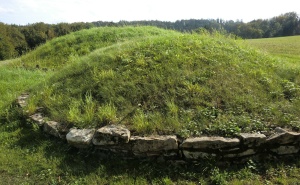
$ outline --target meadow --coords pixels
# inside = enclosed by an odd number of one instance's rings
[[[247,42],[251,45],[256,47],[264,51],[276,56],[288,59],[290,63],[291,61],[295,62],[299,62],[300,55],[299,51],[300,43],[300,37],[298,36],[290,36],[288,37],[266,38],[264,39],[250,39],[245,42]]]
[[[106,156],[92,149],[88,151],[72,148],[64,142],[42,134],[39,129],[26,120],[25,116],[34,112],[37,107],[43,106],[49,119],[74,124],[79,127],[96,127],[113,123],[125,124],[133,133],[143,135],[167,133],[183,136],[216,135],[231,136],[240,132],[267,131],[277,126],[285,127],[299,132],[299,89],[300,81],[297,47],[297,42],[290,42],[300,38],[296,37],[250,40],[235,40],[229,36],[216,33],[187,34],[150,27],[124,27],[122,28],[97,28],[76,32],[50,41],[24,56],[4,63],[0,66],[0,142],[0,184],[223,184],[297,184],[300,177],[300,160],[296,158],[278,163],[271,160],[263,163],[251,160],[241,165],[228,164],[219,167],[216,161],[203,161],[193,164],[178,165],[171,162],[161,163],[148,160],[121,160],[114,156]],[[30,92],[31,98],[26,110],[22,110],[15,105],[15,98],[23,92]],[[255,48],[264,48],[263,52]]]

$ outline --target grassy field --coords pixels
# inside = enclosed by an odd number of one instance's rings
[[[251,45],[256,47],[266,52],[268,52],[279,57],[287,58],[290,62],[299,62],[300,58],[300,54],[299,50],[300,46],[300,37],[298,36],[292,36],[288,37],[269,38],[263,39],[252,39],[245,41],[247,42]]]
[[[293,80],[293,76],[295,76],[295,74],[299,73],[300,69],[299,63],[300,61],[300,55],[299,51],[300,43],[300,36],[292,36],[290,37],[269,38],[263,39],[251,39],[246,41],[246,43],[250,44],[252,46],[257,48],[278,58],[281,62],[280,71],[286,75],[288,79],[289,79]],[[298,83],[299,85],[299,83],[298,79],[296,83]]]
[[[45,106],[48,118],[69,123],[74,123],[80,127],[95,127],[115,122],[127,125],[136,134],[167,133],[176,133],[184,137],[203,134],[231,136],[239,132],[271,129],[275,126],[281,126],[296,130],[300,129],[299,120],[299,65],[296,59],[299,55],[291,49],[291,57],[287,57],[279,52],[289,47],[281,43],[290,43],[290,37],[266,40],[249,40],[247,44],[217,33],[211,34],[186,34],[150,27],[125,27],[123,28],[100,28],[81,31],[56,39],[41,46],[34,51],[20,58],[0,64],[0,184],[297,184],[300,178],[300,159],[294,158],[279,162],[270,160],[263,163],[250,160],[242,165],[224,164],[220,166],[214,161],[202,161],[196,164],[178,165],[171,162],[154,162],[150,160],[122,160],[115,156],[99,154],[96,150],[80,150],[72,148],[64,142],[42,134],[39,129],[27,122],[23,115],[32,113],[37,106]],[[32,96],[26,112],[19,109],[14,103],[15,98],[22,92],[30,92]],[[248,46],[269,48],[267,55]],[[291,37],[294,41],[300,37]]]

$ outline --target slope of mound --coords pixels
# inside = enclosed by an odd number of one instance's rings
[[[77,59],[73,64],[63,69],[36,90],[29,103],[28,108],[30,114],[39,106],[45,107],[45,113],[52,120],[75,124],[79,127],[96,127],[114,123],[125,124],[132,130],[140,134],[163,133],[175,133],[185,136],[189,135],[212,134],[230,135],[239,132],[261,131],[276,126],[289,126],[294,129],[299,129],[299,88],[297,84],[282,77],[278,72],[278,61],[245,46],[236,44],[234,40],[218,34],[211,35],[207,34],[198,35],[194,34],[172,34],[160,36],[156,36],[119,43],[95,51],[87,56]]]
[[[28,68],[34,68],[53,69],[62,68],[66,63],[70,63],[80,56],[86,55],[98,48],[105,47],[115,43],[122,42],[130,39],[143,37],[154,36],[152,35],[181,34],[179,33],[153,27],[99,27],[101,28],[96,28],[75,32],[65,36],[54,39],[39,47],[35,50],[20,58],[18,65]]]

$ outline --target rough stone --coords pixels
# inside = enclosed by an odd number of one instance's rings
[[[122,125],[108,125],[106,126],[101,128],[97,130],[92,141],[94,145],[115,145],[121,143],[128,143],[130,138],[130,131],[127,129]]]
[[[277,133],[284,133],[289,132],[280,127],[277,127],[273,130]]]
[[[44,107],[37,107],[35,112],[38,113],[43,113],[45,109]]]
[[[163,154],[173,150],[178,150],[178,147],[177,140],[176,136],[157,136],[143,137],[135,136],[130,138],[130,142],[132,142],[133,143],[132,150],[135,156],[136,155],[145,155],[150,156]]]
[[[70,127],[70,125],[65,124],[56,122],[54,121],[46,121],[43,126],[43,130],[44,132],[54,136],[57,137],[64,139],[65,139],[66,135],[69,131]]]
[[[255,150],[251,149],[249,149],[247,150],[239,153],[233,154],[225,154],[224,157],[227,158],[232,158],[241,157],[250,156],[256,154]]]
[[[214,157],[217,155],[213,153],[200,152],[198,151],[193,151],[183,150],[183,154],[186,159],[191,159],[193,160],[202,159]]]
[[[123,144],[115,145],[98,145],[96,146],[95,144],[95,148],[99,150],[105,151],[109,151],[115,153],[121,154],[121,153],[130,155],[129,154],[131,153],[132,149],[131,145],[127,143],[121,143]]]
[[[300,141],[300,133],[292,132],[284,131],[286,130],[279,128],[277,128],[275,129],[276,133],[272,135],[266,140],[267,144],[271,145],[275,144],[278,145],[282,145],[296,143]]]
[[[23,108],[24,107],[27,105],[27,99],[29,98],[29,94],[28,93],[24,93],[22,94],[17,98],[17,102],[19,106]]]
[[[236,138],[232,138],[216,137],[198,137],[194,138],[189,138],[183,141],[183,142],[180,147],[184,149],[218,149],[234,147],[238,146],[240,144],[240,140]]]
[[[32,121],[38,125],[39,126],[43,126],[44,122],[45,124],[44,118],[42,113],[36,113],[34,114],[29,117],[31,120]]]
[[[92,142],[92,139],[94,135],[95,131],[95,129],[71,129],[69,133],[66,136],[67,141],[69,144],[78,148],[86,148],[90,146]]]
[[[273,149],[271,149],[271,151],[279,155],[293,154],[298,153],[300,149],[298,148],[300,147],[290,146],[280,146],[280,147]]]
[[[249,148],[253,147],[257,147],[266,142],[266,136],[263,134],[256,134],[246,133],[242,133],[240,134],[239,135],[240,139],[243,144],[248,146]]]

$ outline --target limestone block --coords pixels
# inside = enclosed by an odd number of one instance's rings
[[[200,152],[198,151],[193,151],[183,150],[183,154],[186,159],[193,159],[191,160],[203,159],[207,158],[214,157],[217,155],[213,153]]]
[[[46,121],[43,126],[43,130],[44,132],[54,136],[57,137],[64,139],[65,139],[66,135],[69,131],[70,127],[70,125],[65,124],[53,121]]]
[[[180,147],[184,149],[218,149],[234,147],[238,146],[240,144],[240,140],[236,138],[232,138],[216,137],[198,137],[194,138],[189,138],[183,141],[183,142]]]
[[[273,149],[271,149],[271,151],[278,154],[279,155],[294,154],[299,152],[300,150],[300,148],[295,146],[280,146],[280,147]]]
[[[130,138],[130,142],[132,142],[133,143],[132,150],[135,155],[139,155],[146,154],[147,156],[154,155],[158,155],[168,152],[166,151],[178,150],[178,147],[177,140],[176,136],[157,136],[143,137],[135,136]]]
[[[92,142],[92,139],[94,135],[95,131],[95,129],[71,129],[69,133],[66,136],[67,141],[69,144],[74,146],[78,148],[86,148],[90,146]]]
[[[300,133],[292,132],[284,131],[286,130],[279,128],[277,128],[275,129],[276,133],[272,135],[266,140],[267,144],[271,145],[273,144],[282,145],[295,143],[299,143],[300,139]]]
[[[92,141],[94,145],[115,145],[121,143],[128,143],[130,138],[130,132],[125,126],[121,125],[108,125],[106,126],[101,128],[97,130]]]
[[[242,143],[250,148],[253,147],[257,147],[266,142],[266,136],[263,134],[257,134],[245,133],[241,133],[240,135],[239,133],[240,140],[241,138]]]
[[[239,153],[233,154],[225,154],[224,157],[226,158],[230,158],[243,157],[250,156],[256,154],[255,150],[251,149],[249,149],[247,150]]]
[[[42,113],[36,113],[34,114],[29,117],[31,121],[32,121],[38,125],[39,126],[43,126],[44,122],[45,124],[44,118]]]
[[[27,99],[29,98],[29,94],[28,93],[24,93],[20,95],[17,99],[17,104],[21,107],[23,108],[24,107],[27,105]]]

